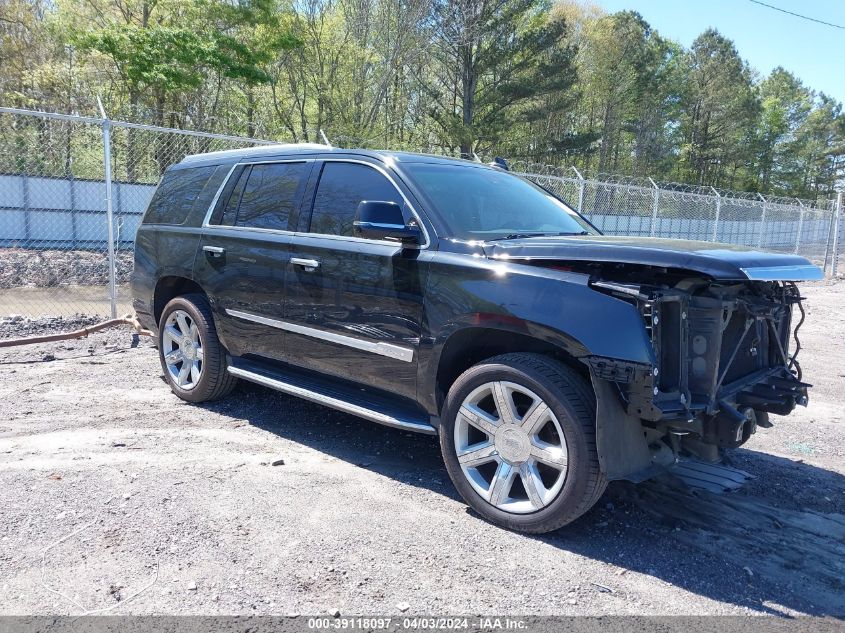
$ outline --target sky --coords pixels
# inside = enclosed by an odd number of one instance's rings
[[[788,15],[746,0],[591,0],[610,13],[628,9],[636,11],[662,35],[689,47],[695,38],[708,27],[714,27],[722,34],[733,40],[740,55],[764,76],[779,65],[798,77],[806,86],[829,95],[841,102],[845,102],[845,30],[819,24]],[[764,0],[767,4],[845,27],[845,0]]]

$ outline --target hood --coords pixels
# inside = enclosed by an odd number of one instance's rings
[[[512,261],[559,260],[638,264],[695,271],[717,280],[744,280],[795,281],[821,280],[824,272],[804,258],[796,255],[767,252],[744,246],[696,241],[655,238],[592,235],[588,236],[562,236],[525,238],[488,242],[483,245],[486,256],[493,259]]]

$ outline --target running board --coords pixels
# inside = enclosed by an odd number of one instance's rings
[[[252,363],[243,363],[249,367],[235,365],[228,368],[230,374],[239,378],[326,406],[391,427],[432,435],[437,432],[423,415],[397,407],[383,398],[368,399],[336,385],[303,375],[259,368]]]
[[[747,480],[755,478],[750,473],[718,463],[711,463],[689,458],[683,458],[667,468],[668,472],[682,480],[688,487],[704,489],[714,493],[722,493],[736,490],[742,487]]]

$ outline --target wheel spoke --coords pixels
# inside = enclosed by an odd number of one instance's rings
[[[510,423],[516,423],[513,404],[512,397],[508,390],[502,382],[495,382],[492,386],[493,395],[500,422],[501,424]]]
[[[482,445],[458,455],[458,461],[465,467],[475,467],[482,464],[487,463],[496,459],[496,450],[493,442],[487,442]]]
[[[200,370],[199,363],[195,360],[190,367],[190,373],[191,381],[195,383],[199,380],[200,374]]]
[[[544,504],[543,498],[545,490],[544,486],[535,465],[530,462],[524,462],[520,467],[520,475],[522,482],[530,501],[535,508],[542,508]]]
[[[521,425],[528,435],[532,436],[539,432],[548,420],[549,407],[541,400],[537,400],[532,405],[521,420]]]
[[[487,414],[476,407],[464,404],[459,411],[459,415],[463,416],[468,423],[473,426],[484,432],[492,437],[495,433],[499,421],[491,417]]]
[[[176,314],[176,319],[181,336],[184,336],[190,333],[190,327],[187,322],[186,314],[179,310]]]
[[[164,335],[177,345],[181,339],[181,335],[177,329],[177,328],[172,325],[167,325],[164,330]]]
[[[195,348],[196,360],[198,361],[202,361],[204,357],[203,351],[203,347],[197,347]]]
[[[501,461],[491,483],[489,490],[489,501],[494,505],[498,506],[505,502],[511,491],[517,470],[509,463]]]
[[[191,371],[192,363],[184,361],[181,367],[177,378],[177,382],[179,386],[184,386],[188,381]]]
[[[192,322],[189,329],[191,339],[193,343],[197,344],[199,341],[199,330],[196,322]]]
[[[164,356],[165,361],[167,365],[173,365],[183,359],[183,354],[180,348],[175,348]]]
[[[566,469],[568,462],[568,457],[564,448],[537,441],[532,442],[531,452],[531,456],[543,463],[561,470]]]

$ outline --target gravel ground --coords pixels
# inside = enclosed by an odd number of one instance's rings
[[[0,350],[0,614],[76,614],[100,608],[123,614],[325,614],[329,613],[486,614],[845,614],[845,366],[845,284],[807,286],[808,321],[802,330],[804,376],[815,385],[809,406],[761,431],[730,459],[757,477],[741,491],[730,495],[695,494],[668,480],[639,485],[613,483],[596,507],[575,524],[541,538],[521,535],[494,528],[466,509],[449,482],[434,439],[386,428],[254,386],[242,386],[227,400],[207,406],[186,405],[168,392],[151,342],[121,329],[62,343]],[[15,324],[6,324],[0,338],[14,333]]]

